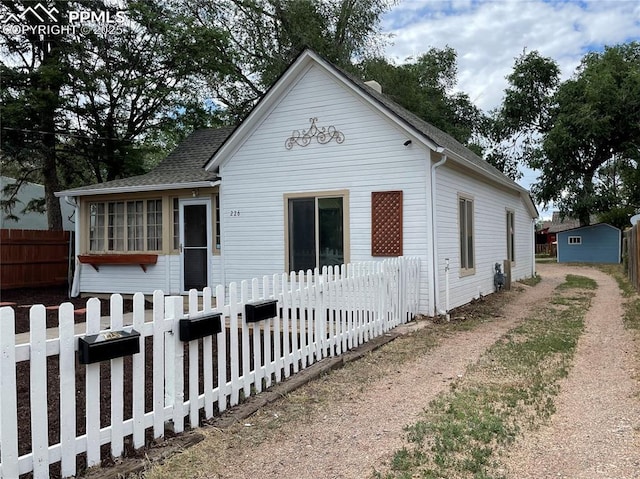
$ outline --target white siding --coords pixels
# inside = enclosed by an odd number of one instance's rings
[[[426,262],[427,254],[426,189],[428,153],[415,144],[405,148],[406,135],[339,83],[315,66],[307,71],[239,149],[221,168],[222,251],[224,256],[225,282],[242,280],[265,274],[282,273],[285,266],[284,193],[349,190],[350,262],[380,259],[371,257],[371,191],[403,190],[404,204],[404,255],[420,255]],[[317,127],[333,126],[344,134],[346,140],[340,145],[335,140],[321,146],[314,140],[306,147],[295,145],[290,151],[285,148],[285,142],[295,130],[307,130],[311,117],[317,117]],[[426,301],[427,276],[423,274],[423,302]]]
[[[149,294],[158,289],[167,294],[178,295],[182,293],[180,254],[172,255],[159,255],[157,264],[148,266],[146,274],[138,265],[100,265],[97,273],[91,265],[81,264],[82,293],[114,293],[131,294],[138,292]],[[213,288],[222,282],[220,255],[215,255],[211,257],[210,268],[210,281],[209,285]]]
[[[512,267],[512,279],[516,280],[531,276],[533,243],[532,219],[519,195],[505,190],[497,188],[460,171],[452,169],[446,164],[436,170],[436,219],[438,259],[439,309],[445,310],[445,259],[449,257],[450,263],[449,283],[450,287],[450,308],[462,305],[481,295],[485,295],[494,291],[494,265],[497,261],[502,266],[507,256],[506,212],[508,208],[515,212],[515,250],[516,260]],[[458,195],[470,197],[474,200],[474,231],[475,273],[467,276],[461,276],[458,218]]]
[[[215,292],[216,286],[220,284],[225,285],[224,278],[222,272],[222,261],[220,255],[213,255],[211,259],[210,281],[210,285]]]
[[[86,264],[80,264],[81,269],[80,278],[82,287],[81,292],[86,293],[112,293],[131,294],[139,291],[145,294],[152,294],[154,290],[159,289],[166,292],[167,284],[167,273],[170,269],[170,256],[159,255],[155,265],[148,265],[146,273],[137,265],[99,265],[99,272],[90,265]]]

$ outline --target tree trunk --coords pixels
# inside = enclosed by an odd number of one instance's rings
[[[45,157],[43,165],[43,173],[45,193],[45,200],[49,230],[63,230],[62,216],[59,198],[55,197],[54,193],[60,190],[60,185],[57,172],[57,165],[55,148],[45,147]]]

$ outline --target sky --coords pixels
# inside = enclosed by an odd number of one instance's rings
[[[505,77],[512,71],[514,59],[526,51],[536,50],[543,56],[553,58],[561,68],[562,79],[570,79],[584,54],[593,51],[602,51],[604,46],[640,40],[640,0],[399,0],[383,18],[382,31],[391,35],[390,42],[385,49],[385,57],[399,64],[426,51],[431,47],[442,48],[448,45],[458,52],[458,89],[466,93],[480,109],[488,111],[499,106],[507,83]],[[520,184],[527,188],[536,180],[537,172],[526,170]],[[548,211],[542,216],[551,216]]]

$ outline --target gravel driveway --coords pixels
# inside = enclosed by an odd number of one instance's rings
[[[634,479],[640,478],[640,402],[637,365],[639,352],[637,343],[622,324],[622,299],[616,282],[612,277],[593,268],[570,268],[554,265],[539,268],[544,282],[561,283],[567,273],[583,275],[595,279],[599,286],[585,319],[586,329],[578,344],[573,367],[567,379],[563,382],[561,392],[556,401],[557,409],[549,425],[517,442],[506,464],[507,478]]]
[[[342,479],[370,477],[374,469],[383,469],[394,451],[403,446],[403,426],[415,422],[429,401],[448,388],[453,379],[464,374],[467,366],[475,362],[485,350],[532,311],[548,302],[555,287],[570,273],[591,277],[599,284],[586,320],[586,330],[579,343],[573,367],[557,400],[557,411],[549,424],[517,441],[504,465],[506,478],[640,478],[640,401],[636,370],[638,348],[628,332],[623,329],[621,318],[621,297],[616,283],[611,277],[592,268],[575,268],[552,264],[538,266],[543,282],[520,293],[506,308],[503,318],[483,324],[471,331],[457,333],[445,338],[430,352],[373,382],[357,394],[333,397],[317,409],[317,413],[281,425],[257,445],[236,440],[240,436],[247,437],[246,429],[256,424],[245,424],[223,431],[207,431],[208,438],[175,459],[192,464],[196,478],[338,478]],[[170,461],[166,466],[155,468],[148,474],[150,478],[176,477]],[[251,422],[256,423],[275,412],[268,410]]]

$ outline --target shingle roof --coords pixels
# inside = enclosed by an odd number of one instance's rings
[[[215,173],[206,171],[204,167],[234,130],[233,128],[197,130],[187,138],[164,160],[160,164],[147,174],[74,189],[59,193],[59,195],[68,194],[73,196],[74,192],[94,193],[99,194],[101,190],[110,190],[114,188],[139,187],[170,184],[176,184],[203,181],[211,181],[217,179]],[[486,175],[501,183],[506,184],[528,195],[527,190],[519,185],[448,134],[418,117],[383,94],[379,93],[351,74],[326,60],[327,64],[365,94],[371,98],[417,133],[438,147],[442,147],[467,162],[471,166],[480,170]]]
[[[526,190],[496,168],[490,164],[450,135],[427,122],[392,100],[388,97],[365,84],[363,81],[340,68],[331,64],[336,70],[367,95],[371,97],[431,142],[445,149],[466,160],[475,166],[501,182],[506,182],[511,184],[524,192]]]
[[[217,175],[204,169],[206,163],[235,128],[229,127],[224,128],[196,130],[184,140],[163,160],[154,168],[146,174],[100,183],[68,190],[58,193],[64,195],[72,196],[79,193],[88,193],[93,192],[98,194],[103,190],[146,186],[175,185],[186,183],[213,181],[217,179]]]

